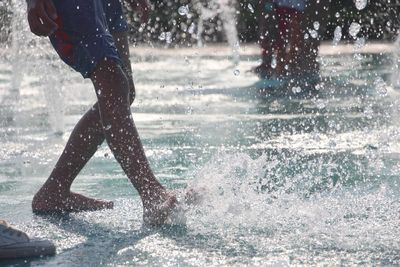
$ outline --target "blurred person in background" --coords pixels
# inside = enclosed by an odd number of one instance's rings
[[[320,33],[325,29],[327,18],[327,12],[329,8],[330,0],[313,1],[301,0],[258,0],[259,43],[261,47],[262,63],[252,70],[263,79],[282,79],[286,78],[305,79],[319,77],[319,66],[317,59],[321,37]]]

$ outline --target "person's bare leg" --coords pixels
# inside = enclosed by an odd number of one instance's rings
[[[70,211],[93,210],[108,208],[112,208],[114,203],[88,198],[70,191],[70,187],[78,174],[97,150],[97,149],[103,142],[105,138],[100,119],[97,102],[79,121],[72,132],[65,148],[50,176],[46,182],[36,194],[32,203],[32,208],[34,212],[47,212]],[[114,40],[124,65],[124,70],[129,79],[130,94],[129,96],[131,105],[135,96],[135,90],[132,77],[132,72],[129,57],[129,47],[126,32],[122,32],[113,34]]]
[[[95,152],[104,140],[104,134],[102,130],[97,102],[79,121],[73,130],[63,152],[46,182],[35,195],[32,202],[32,208],[34,212],[57,212],[70,211],[95,210],[113,207],[113,203],[88,198],[70,191],[72,183],[78,174]]]
[[[98,100],[100,115],[106,140],[112,152],[131,182],[138,192],[142,200],[144,210],[143,213],[144,222],[148,224],[157,225],[163,223],[170,211],[176,204],[176,198],[168,193],[155,177],[151,169],[143,148],[136,128],[131,115],[129,99],[129,81],[121,67],[112,60],[104,59],[96,68],[91,77]]]
[[[320,40],[316,38],[317,39],[310,40],[306,43],[305,47],[305,51],[306,55],[303,62],[302,63],[302,68],[305,73],[308,73],[319,74],[320,68],[319,64],[317,60],[318,55],[319,51]]]
[[[259,43],[261,50],[261,57],[262,61],[260,65],[255,67],[252,71],[264,78],[271,76],[272,72],[271,62],[273,51],[273,45],[274,39],[276,35],[276,30],[274,27],[276,23],[276,19],[274,13],[274,7],[272,1],[268,0],[259,0],[257,6],[257,13],[259,32]],[[267,10],[267,6],[269,6],[270,10]]]
[[[286,8],[277,8],[278,26],[278,33],[276,45],[275,49],[276,51],[276,58],[277,62],[275,70],[275,73],[277,77],[282,77],[286,74],[285,65],[287,65],[286,58],[286,47],[288,43],[288,26],[290,18],[287,13],[287,12]]]
[[[318,1],[308,1],[307,7],[304,14],[301,25],[301,29],[303,33],[307,32],[307,28],[312,28],[315,21],[319,21],[319,33],[325,32],[326,27],[328,22],[329,15],[328,15],[331,10],[333,4],[334,6],[334,1],[326,0],[320,0]],[[299,64],[299,68],[301,68],[303,72],[311,74],[315,74],[319,75],[320,70],[320,66],[317,60],[319,52],[319,48],[321,40],[321,36],[319,34],[317,38],[310,38],[307,40],[303,40],[303,57]]]
[[[105,208],[112,208],[112,202],[105,202],[92,199],[70,192],[70,187],[76,176],[94,153],[105,138],[102,125],[110,126],[109,140],[123,140],[125,145],[131,141],[133,146],[117,146],[112,148],[118,159],[142,198],[144,209],[144,219],[147,224],[159,224],[164,222],[170,208],[176,204],[176,198],[168,194],[155,178],[150,169],[137,133],[130,115],[129,104],[124,104],[125,111],[119,115],[124,114],[126,120],[120,120],[109,114],[110,109],[103,110],[103,115],[105,119],[102,124],[99,112],[101,106],[105,108],[116,104],[111,102],[103,101],[100,106],[98,102],[81,119],[73,131],[64,151],[50,177],[35,196],[31,206],[35,212],[46,212],[78,210],[91,210]],[[131,76],[131,69],[129,61],[129,50],[125,33],[117,33],[114,37],[123,62],[126,75],[119,66],[115,66],[114,62],[103,62],[105,66],[100,65],[93,76],[102,78],[92,78],[97,92],[104,90],[104,95],[117,94],[116,92],[107,92],[117,89],[126,93],[126,103],[132,102],[134,98],[134,88]],[[115,129],[122,129],[118,125],[124,126],[127,122],[128,127],[126,131],[118,131],[114,134]],[[110,73],[118,78],[103,81]],[[129,140],[119,139],[121,134],[126,136]],[[126,148],[135,148],[130,152],[128,156]],[[106,99],[98,95],[100,100]],[[122,164],[126,161],[131,164]],[[128,97],[127,91],[131,91]],[[106,65],[111,63],[112,67]],[[113,129],[112,124],[116,124]],[[140,155],[137,159],[136,154]],[[122,149],[122,153],[118,152]]]
[[[300,61],[305,59],[303,58],[304,54],[303,46],[304,38],[304,34],[302,34],[301,23],[303,17],[303,13],[299,11],[296,11],[291,14],[290,25],[289,40],[290,48],[286,56],[285,62],[289,65],[289,75],[301,75],[304,71],[299,66]]]

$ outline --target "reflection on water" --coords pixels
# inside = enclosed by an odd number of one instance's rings
[[[188,212],[187,226],[150,231],[141,228],[141,211],[139,198],[128,182],[106,146],[102,146],[74,184],[74,190],[96,197],[116,200],[116,209],[109,211],[75,214],[59,218],[45,218],[31,215],[30,199],[49,173],[75,123],[94,100],[94,93],[89,83],[81,81],[78,75],[67,69],[58,69],[58,60],[46,67],[47,73],[54,74],[55,78],[44,80],[35,72],[26,71],[21,82],[19,101],[0,106],[0,215],[32,235],[53,239],[58,247],[58,255],[53,258],[33,260],[31,266],[84,266],[213,265],[217,266],[252,265],[324,264],[329,265],[353,264],[392,265],[400,264],[399,220],[400,206],[399,169],[399,136],[397,92],[390,83],[393,71],[391,54],[361,53],[355,59],[354,54],[325,54],[321,55],[322,79],[315,96],[305,98],[293,95],[288,98],[260,94],[251,86],[258,79],[245,71],[258,64],[256,47],[243,47],[239,72],[235,74],[229,59],[231,51],[225,47],[210,47],[199,49],[165,50],[134,48],[132,58],[138,95],[132,110],[148,156],[156,174],[167,186],[182,192],[186,186],[205,188],[204,203]],[[0,88],[8,88],[13,81],[9,56],[0,58]],[[49,113],[59,112],[62,107],[64,134],[59,134]],[[0,101],[6,101],[10,90],[0,90]],[[54,103],[62,102],[49,109],[47,97]],[[50,88],[62,89],[62,96]],[[10,120],[10,104],[14,111]],[[36,68],[26,63],[26,69]],[[57,79],[62,72],[62,81]]]

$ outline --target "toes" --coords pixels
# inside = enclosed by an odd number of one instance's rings
[[[144,223],[151,226],[160,226],[166,224],[172,209],[176,207],[178,202],[176,196],[172,195],[168,195],[166,200],[158,205],[154,206],[151,208],[145,208],[144,213]]]

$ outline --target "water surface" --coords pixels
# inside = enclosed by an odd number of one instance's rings
[[[277,97],[260,94],[250,86],[258,79],[247,71],[259,62],[257,47],[242,47],[239,67],[232,64],[230,51],[227,47],[212,46],[201,50],[193,48],[177,50],[131,48],[137,95],[132,111],[147,154],[156,175],[167,187],[181,192],[187,187],[205,187],[207,192],[204,203],[188,212],[186,226],[154,230],[142,229],[140,200],[106,146],[102,146],[73,184],[74,190],[91,196],[115,201],[115,210],[78,213],[60,217],[42,217],[31,214],[30,204],[32,197],[50,173],[73,127],[83,113],[96,100],[91,85],[67,68],[48,50],[24,52],[21,64],[13,68],[16,58],[12,56],[12,49],[2,50],[0,60],[0,197],[0,216],[33,236],[55,240],[58,256],[28,261],[11,261],[10,266],[184,266],[349,265],[353,264],[386,265],[400,265],[400,239],[399,134],[397,90],[390,86],[390,77],[394,72],[391,53],[374,53],[377,49],[364,53],[327,53],[320,55],[322,82],[318,85],[319,93],[310,97],[293,94],[289,97]]]

